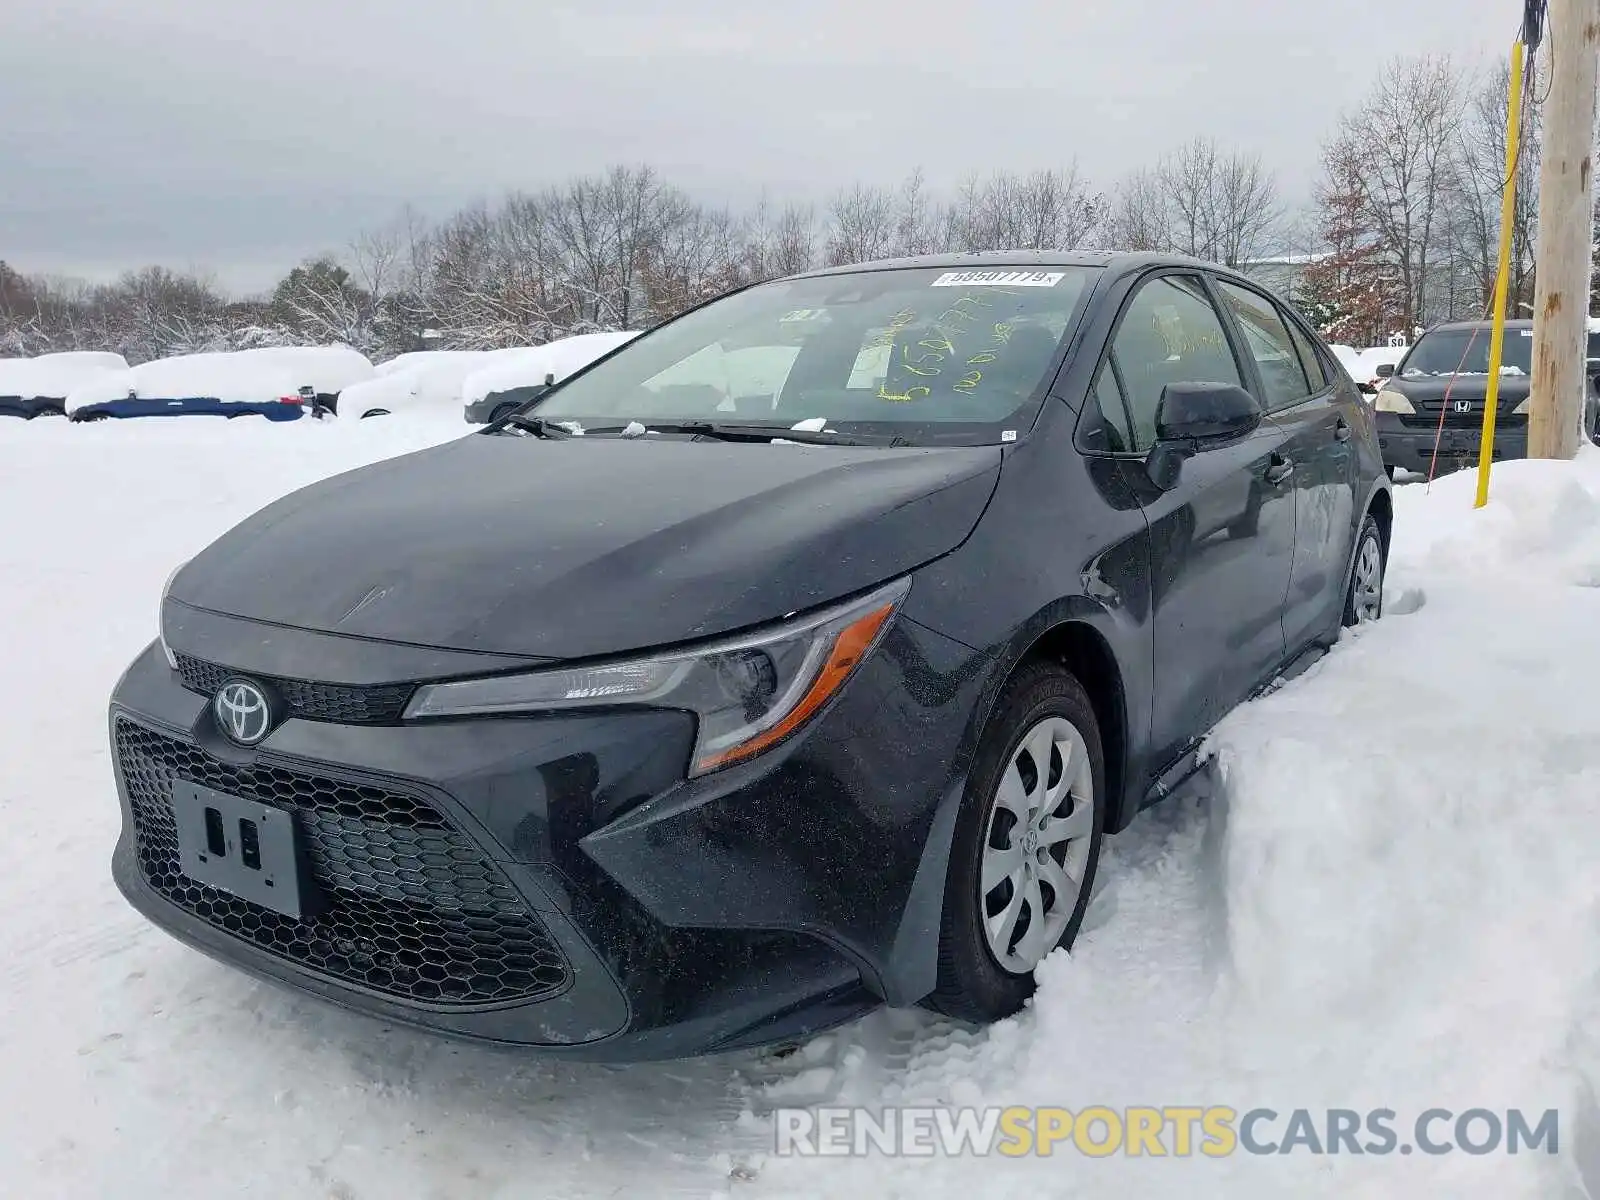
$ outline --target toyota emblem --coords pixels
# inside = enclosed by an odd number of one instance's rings
[[[260,742],[272,727],[272,712],[267,696],[260,687],[246,680],[236,679],[224,683],[213,699],[213,712],[219,728],[230,740],[242,746],[251,746]]]

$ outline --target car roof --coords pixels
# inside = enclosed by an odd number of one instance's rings
[[[1046,251],[1019,250],[937,254],[885,259],[818,269],[802,273],[798,278],[806,278],[900,269],[996,270],[1008,267],[1043,269],[1054,267],[1088,267],[1104,269],[1118,275],[1163,266],[1176,266],[1209,271],[1234,278],[1245,279],[1240,273],[1217,263],[1181,255],[1105,249],[1101,250]]]

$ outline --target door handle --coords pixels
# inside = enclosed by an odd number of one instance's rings
[[[1282,483],[1292,475],[1295,463],[1279,453],[1273,452],[1265,477],[1267,482],[1274,485]]]
[[[1341,417],[1337,422],[1335,429],[1335,436],[1338,441],[1343,442],[1348,442],[1352,435],[1352,430],[1349,424]]]

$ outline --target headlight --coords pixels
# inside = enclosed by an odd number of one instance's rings
[[[1400,414],[1415,414],[1415,409],[1412,403],[1398,390],[1387,386],[1382,386],[1376,394],[1374,406],[1376,411]]]
[[[186,560],[173,569],[162,586],[158,608],[158,635],[163,653],[171,669],[177,670],[178,666],[176,656],[166,642],[163,616],[166,602],[176,575],[188,564]]]
[[[1521,415],[1527,415],[1531,410],[1531,395],[1520,403],[1512,410],[1514,414]]]
[[[881,640],[911,583],[906,577],[859,599],[740,638],[706,644],[693,650],[615,662],[429,685],[420,688],[404,712],[409,720],[619,706],[679,709],[695,713],[699,725],[689,774],[698,775],[755,756],[794,733],[834,695]]]

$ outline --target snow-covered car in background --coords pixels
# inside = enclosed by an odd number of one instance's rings
[[[0,414],[31,419],[38,416],[64,413],[66,396],[77,387],[114,371],[126,371],[129,365],[120,354],[94,351],[69,351],[18,359],[0,359]]]
[[[1364,392],[1370,395],[1375,393],[1385,379],[1392,375],[1395,368],[1406,356],[1411,347],[1407,346],[1380,346],[1368,348],[1360,352],[1356,369],[1352,370],[1352,376]]]
[[[509,352],[504,358],[474,372],[462,385],[461,394],[466,422],[490,423],[501,419],[551,386],[576,373],[639,335],[638,331],[577,334],[522,351]]]
[[[1354,381],[1361,385],[1363,392],[1367,390],[1362,379],[1364,372],[1360,352],[1353,347],[1342,344],[1330,344],[1328,348],[1333,353],[1339,364]]]
[[[242,358],[268,360],[288,365],[302,381],[301,387],[310,386],[320,407],[336,412],[339,398],[345,390],[376,377],[376,368],[365,355],[345,345],[306,347],[266,347],[238,352]]]
[[[361,418],[413,412],[442,411],[452,408],[458,403],[464,381],[476,372],[516,355],[528,353],[529,347],[502,350],[418,352],[401,356],[379,366],[375,378],[351,388],[342,400],[343,415]]]
[[[318,416],[323,408],[334,408],[348,378],[371,375],[372,366],[361,354],[344,347],[292,347],[233,352],[213,352],[176,356],[101,375],[70,393],[64,402],[68,416],[75,421],[152,416],[214,415],[229,417],[259,415],[275,421],[298,420],[308,409]]]

